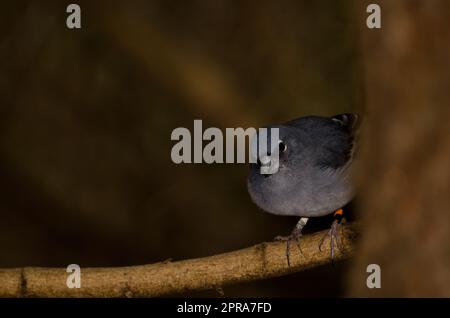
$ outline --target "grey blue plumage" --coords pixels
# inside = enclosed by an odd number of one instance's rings
[[[267,212],[278,215],[288,215],[306,218],[323,216],[332,213],[346,205],[354,197],[354,191],[351,180],[352,176],[352,166],[355,149],[355,133],[359,124],[359,115],[349,113],[329,117],[309,116],[300,118],[281,124],[268,126],[267,128],[279,128],[279,141],[280,145],[278,170],[275,174],[267,175],[261,174],[258,163],[250,164],[250,172],[247,182],[248,190],[253,201],[261,208]],[[296,236],[289,239],[297,239],[300,233],[292,233]]]

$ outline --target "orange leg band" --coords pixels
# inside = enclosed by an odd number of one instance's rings
[[[334,215],[335,217],[338,216],[342,216],[343,214],[343,209],[337,209],[339,210],[335,211]]]

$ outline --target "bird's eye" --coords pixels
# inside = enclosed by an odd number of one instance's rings
[[[280,153],[285,152],[287,150],[287,146],[284,142],[280,140],[279,143],[279,149]]]

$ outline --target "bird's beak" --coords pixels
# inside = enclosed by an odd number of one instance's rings
[[[279,161],[278,156],[270,156],[264,155],[259,158],[259,160],[261,163],[260,172],[261,174],[268,175],[273,174],[277,172],[279,168]]]

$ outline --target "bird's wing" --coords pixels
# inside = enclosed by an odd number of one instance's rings
[[[356,137],[361,123],[360,116],[355,113],[346,113],[344,114],[337,115],[330,118],[334,121],[340,124],[345,131],[347,132],[348,136],[348,140],[349,144],[345,151],[346,161],[352,161],[355,153],[356,145]]]
[[[331,117],[330,124],[331,126],[326,129],[327,138],[323,138],[322,140],[326,140],[321,146],[320,154],[317,162],[319,166],[326,169],[330,168],[335,169],[339,169],[344,168],[352,162],[354,157],[356,146],[356,137],[358,129],[360,125],[360,115],[353,113],[344,113],[346,114],[341,114]]]

